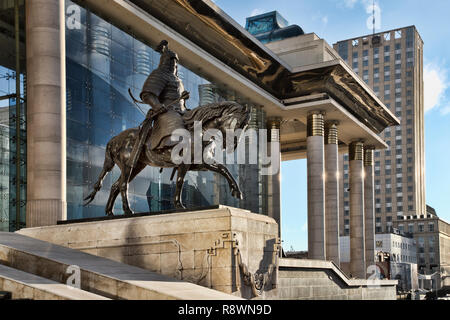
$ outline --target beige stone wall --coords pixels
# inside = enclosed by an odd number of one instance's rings
[[[278,259],[279,250],[278,226],[272,218],[244,210],[221,206],[216,209],[151,216],[135,217],[43,227],[22,229],[18,233],[106,258],[147,269],[178,279],[184,280],[237,296],[250,299],[395,299],[395,286],[398,281],[382,281],[373,285],[371,281],[349,279],[332,262],[318,260]],[[244,270],[238,267],[241,260],[253,276],[257,273],[266,275],[266,280],[262,292],[251,287],[244,277]],[[267,273],[270,264],[276,264],[273,273]]]
[[[243,282],[239,266],[239,255],[251,273],[260,272],[264,274],[276,255],[278,246],[278,226],[272,218],[247,211],[228,207],[220,207],[219,209],[120,219],[24,229],[20,230],[21,234],[117,261],[146,269],[228,293],[247,298],[253,297],[250,287]]]
[[[305,270],[295,271],[279,270],[278,299],[301,300],[396,300],[396,294],[395,287],[376,286],[370,287],[358,286],[360,287],[347,287],[331,272],[327,270]]]
[[[338,55],[325,40],[321,39],[314,33],[312,33],[272,42],[265,44],[265,45],[290,66],[293,68],[303,66],[311,65],[333,60],[338,59]]]
[[[278,280],[276,289],[266,293],[265,298],[270,299],[297,300],[396,300],[396,287],[397,281],[385,280],[360,280],[348,279],[343,272],[330,262],[326,261],[291,259],[281,259],[278,274]]]

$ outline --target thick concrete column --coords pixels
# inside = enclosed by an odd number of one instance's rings
[[[326,214],[326,260],[334,262],[337,266],[340,266],[339,239],[339,190],[338,147],[338,133],[337,122],[328,122],[325,127],[325,169],[326,173],[325,186],[325,192],[326,206],[325,210]]]
[[[370,266],[375,264],[375,228],[374,197],[374,163],[373,159],[374,149],[370,147],[364,149],[364,203],[365,225],[365,244],[366,266],[367,269]]]
[[[325,175],[324,158],[324,115],[318,112],[308,115],[307,123],[307,176],[308,220],[308,259],[326,260],[326,241],[325,218],[325,186],[324,179]]]
[[[64,0],[34,0],[25,2],[26,7],[27,95],[27,202],[26,222],[27,227],[32,227],[56,224],[57,220],[66,220],[66,150],[65,79],[65,29]]]
[[[268,145],[267,151],[270,158],[274,158],[276,156],[278,159],[279,167],[277,171],[272,173],[268,177],[268,216],[273,218],[277,222],[278,226],[278,232],[281,239],[281,154],[280,149],[278,153],[272,157],[270,145]],[[280,133],[281,119],[277,118],[272,118],[267,120],[267,127],[270,131],[269,136],[269,142],[280,143]]]
[[[364,181],[363,158],[363,142],[351,142],[349,149],[350,198],[350,272],[352,277],[362,279],[366,279],[365,254],[365,238],[364,203]]]

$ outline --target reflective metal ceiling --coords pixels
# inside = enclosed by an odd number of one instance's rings
[[[381,103],[344,68],[339,64],[327,67],[296,73],[292,72],[289,66],[263,45],[213,3],[208,0],[129,0],[144,10],[229,66],[280,100],[307,95],[313,93],[326,92],[344,106],[357,118],[375,132],[379,133],[389,126],[397,125],[398,121],[385,106]]]

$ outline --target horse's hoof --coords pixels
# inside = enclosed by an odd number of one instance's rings
[[[125,212],[124,210],[124,215],[129,216],[133,215],[133,212],[130,210],[126,210]]]
[[[241,200],[243,199],[243,195],[241,191],[239,189],[236,189],[232,190],[232,196],[238,199],[242,199]]]
[[[186,209],[186,208],[180,201],[179,203],[175,203],[175,208],[178,209]]]
[[[113,212],[111,211],[112,212],[107,212],[105,213],[107,217],[108,216],[114,216]]]

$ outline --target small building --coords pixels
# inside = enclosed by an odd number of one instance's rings
[[[438,272],[439,276],[432,278],[429,284],[425,284],[425,288],[441,288],[450,285],[450,281],[448,275],[450,272],[450,224],[438,217],[435,210],[431,207],[427,205],[427,214],[418,216],[404,216],[394,222],[394,226],[401,231],[403,230],[412,233],[417,244],[417,261],[419,274],[424,275],[432,275]],[[432,282],[434,278],[437,279],[437,286]],[[431,279],[425,279],[426,281]]]
[[[398,287],[400,291],[407,291],[416,290],[418,286],[416,247],[416,241],[411,234],[403,233],[396,229],[391,228],[389,233],[375,234],[375,250],[377,254],[376,263],[377,268],[372,265],[367,265],[367,272],[369,275],[377,272],[384,278],[392,279],[400,281]],[[340,248],[341,266],[344,271],[347,271],[350,260],[350,240],[349,236],[340,236]],[[382,259],[378,258],[381,256],[385,258]]]
[[[391,262],[404,263],[412,263],[417,264],[416,249],[416,242],[412,235],[413,234],[409,234],[401,232],[396,228],[387,229],[391,233],[376,234],[375,248],[377,252],[388,252],[391,258]]]

